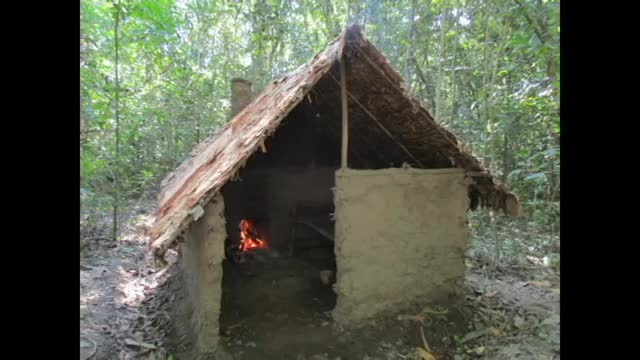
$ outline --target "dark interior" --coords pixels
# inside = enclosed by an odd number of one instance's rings
[[[290,245],[299,245],[303,242],[312,240],[317,232],[304,225],[293,227],[294,219],[305,222],[313,221],[314,225],[333,233],[330,215],[333,211],[333,195],[331,189],[334,185],[334,177],[339,161],[339,147],[327,145],[326,135],[317,130],[319,124],[309,119],[314,116],[312,105],[306,102],[296,107],[283,122],[274,135],[265,142],[266,153],[259,151],[253,155],[239,174],[239,178],[225,185],[222,190],[226,206],[227,232],[232,243],[239,243],[238,225],[241,219],[252,219],[262,229],[271,249],[279,253],[291,253]],[[292,236],[296,237],[296,242],[292,244]]]
[[[222,189],[228,238],[226,246],[227,252],[224,267],[221,319],[221,334],[224,339],[231,339],[235,324],[252,324],[243,328],[243,339],[254,338],[263,350],[276,354],[283,353],[281,348],[263,349],[270,346],[290,347],[292,342],[306,343],[308,339],[297,333],[316,316],[325,316],[335,305],[336,298],[331,285],[321,282],[320,272],[327,269],[335,273],[336,267],[333,243],[334,226],[332,215],[334,211],[333,196],[334,177],[340,161],[340,145],[335,136],[324,128],[327,122],[336,122],[340,119],[327,112],[312,95],[299,104],[282,122],[275,133],[265,143],[266,152],[258,151],[251,157],[235,181],[228,182]],[[253,220],[257,232],[268,243],[268,248],[239,253],[240,234],[239,225],[241,219]],[[280,340],[269,341],[263,337],[267,334]]]

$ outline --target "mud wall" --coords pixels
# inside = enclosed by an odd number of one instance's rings
[[[384,169],[380,170],[337,170],[336,175],[336,189],[335,193],[337,281],[336,285],[337,305],[333,314],[336,321],[343,324],[356,323],[383,311],[414,302],[436,302],[460,295],[465,274],[464,255],[468,233],[466,214],[469,203],[463,169]]]
[[[174,305],[175,332],[174,337],[177,343],[178,358],[187,359],[211,358],[218,351],[220,306],[222,289],[221,284],[223,271],[222,264],[224,253],[224,240],[226,236],[224,213],[224,202],[222,196],[218,194],[204,209],[204,215],[191,225],[180,248],[180,257],[179,261],[182,284],[179,296]]]

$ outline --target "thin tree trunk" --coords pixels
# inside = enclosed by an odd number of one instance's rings
[[[422,98],[426,99],[427,104],[425,104],[431,112],[433,112],[435,103],[433,78],[429,70],[430,66],[428,54],[430,53],[431,34],[428,27],[424,27],[424,33],[420,33],[421,37],[425,40],[424,42],[422,54],[427,54],[420,57],[424,58],[424,67],[426,74],[422,71],[417,61],[414,57],[414,68],[416,73],[423,84]],[[422,13],[423,18],[429,19],[429,14],[431,2],[427,1],[424,5],[424,10]]]
[[[535,3],[536,9],[535,13],[531,13],[525,4],[520,0],[514,0],[520,8],[525,19],[532,29],[538,39],[539,39],[541,46],[550,46],[553,39],[552,38],[548,23],[548,19],[545,12],[544,5],[540,0]],[[553,83],[559,76],[559,70],[557,67],[553,58],[553,52],[549,52],[549,55],[546,55],[546,68],[547,74]]]
[[[170,161],[169,168],[173,168],[176,162],[177,145],[176,132],[176,125],[175,118],[173,117],[178,116],[172,111],[171,110],[170,117],[171,115],[170,124],[170,129],[171,133],[169,139],[171,152],[170,150]]]
[[[80,118],[80,142],[79,151],[80,159],[82,159],[82,146],[83,142],[84,122],[84,118],[81,113]],[[80,213],[82,216],[82,198],[80,198]],[[82,170],[80,173],[80,183],[82,187]]]
[[[508,175],[511,171],[510,162],[511,162],[509,157],[511,152],[509,150],[508,131],[504,132],[503,155],[503,161],[502,182],[506,184]]]
[[[193,115],[195,119],[196,140],[194,146],[200,143],[200,136],[201,118],[202,114],[206,113],[204,106],[205,105],[201,105],[202,110],[198,112],[199,113]]]
[[[417,4],[417,0],[412,0],[412,4],[410,12],[409,20],[408,33],[408,50],[406,58],[405,67],[405,78],[407,91],[411,93],[412,87],[412,74],[411,67],[414,62],[415,52],[415,15]]]
[[[488,51],[490,43],[489,38],[489,12],[488,5],[485,3],[484,16],[484,38],[483,61],[483,75],[482,80],[483,102],[483,118],[487,125],[486,128],[491,137],[493,132],[492,123],[490,119],[490,114],[489,95],[490,89],[488,89],[489,75],[489,51]],[[485,148],[485,165],[490,168],[491,162],[492,164],[491,150],[487,151]]]
[[[251,19],[253,35],[249,45],[252,61],[250,72],[252,75],[250,76],[257,89],[261,89],[264,81],[264,51],[263,42],[259,40],[263,35],[265,24],[261,16],[263,2],[256,2],[256,3],[251,11]]]
[[[375,25],[375,29],[371,32],[372,38],[374,38],[376,42],[380,44],[381,48],[384,49],[383,39],[383,32],[382,25],[383,25],[380,8],[381,8],[380,0],[370,0],[366,2],[366,4],[368,10],[369,18],[368,22]]]
[[[490,158],[492,159],[494,170],[498,170],[498,153],[499,137],[497,131],[498,123],[495,104],[491,100],[489,108],[487,121],[489,121],[491,131],[490,138]],[[490,79],[488,89],[491,99],[498,97],[493,95],[501,54],[503,47],[501,46],[496,46],[492,52],[493,54],[493,59],[492,67],[490,70]],[[503,25],[499,31],[496,43],[500,45],[505,37],[504,31],[505,27]]]
[[[120,123],[119,110],[119,69],[118,71],[119,63],[119,36],[120,14],[120,3],[117,3],[115,7],[114,43],[115,51],[115,121],[115,158],[113,175],[114,181],[114,192],[113,215],[113,237],[114,241],[118,241],[118,225],[119,189],[119,173],[120,140],[119,127]]]
[[[330,38],[337,34],[338,28],[337,23],[331,20],[335,18],[334,13],[334,9],[331,0],[325,0],[324,6],[325,16],[325,25],[327,28],[328,37]]]
[[[456,75],[457,71],[456,68],[458,45],[457,41],[454,41],[453,54],[451,66],[451,101],[450,124],[454,123],[457,111],[457,98]],[[459,23],[460,13],[458,12],[456,17],[454,20],[454,29],[456,38],[458,37]],[[455,5],[458,5],[457,2],[453,4],[459,12],[459,8]]]
[[[497,268],[500,264],[502,256],[502,249],[503,245],[502,238],[498,234],[497,228],[496,219],[497,214],[493,211],[490,212],[491,220],[491,224],[492,234],[494,238],[495,242],[495,261],[494,263]]]
[[[281,25],[277,25],[276,39],[271,41],[271,50],[268,59],[268,64],[269,78],[270,78],[277,73],[277,69],[275,69],[276,57],[278,57],[278,50],[280,46],[282,39],[284,35],[283,32],[284,32]],[[276,12],[278,18],[282,17],[283,11],[286,11],[285,5],[285,1],[281,0]],[[307,18],[305,15],[304,20],[306,24]],[[286,12],[283,13],[286,14]]]
[[[440,121],[443,109],[442,102],[443,73],[444,56],[444,52],[446,45],[446,37],[447,17],[448,10],[447,5],[447,1],[443,0],[442,7],[442,13],[440,33],[440,45],[438,61],[438,68],[435,92],[436,92],[435,109],[435,117],[436,121]]]

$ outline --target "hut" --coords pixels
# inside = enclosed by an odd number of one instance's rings
[[[403,89],[401,78],[382,55],[363,35],[358,26],[352,26],[317,55],[294,71],[272,81],[258,96],[252,96],[250,81],[233,79],[232,120],[195,148],[187,159],[162,182],[155,222],[150,229],[152,251],[161,262],[170,247],[180,248],[179,266],[183,284],[181,298],[175,303],[189,319],[186,328],[198,354],[216,352],[224,282],[252,283],[232,269],[260,262],[263,275],[269,272],[264,263],[276,263],[294,268],[302,288],[314,281],[333,293],[332,314],[335,323],[353,325],[414,301],[449,300],[461,294],[465,271],[464,258],[468,233],[466,211],[482,207],[516,215],[521,207],[515,194],[508,192],[453,134],[435,120],[426,109]],[[224,306],[240,306],[267,301],[268,295],[259,298],[237,297]],[[256,286],[269,286],[279,279],[261,279]],[[299,296],[301,291],[291,291],[290,296]],[[288,290],[280,286],[280,296]]]

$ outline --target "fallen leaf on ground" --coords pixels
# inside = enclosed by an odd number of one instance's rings
[[[503,335],[503,333],[498,329],[494,327],[489,327],[488,329],[487,327],[487,332],[493,336],[498,337],[504,336]]]
[[[554,314],[543,320],[541,324],[544,325],[550,325],[552,326],[561,324],[560,323],[560,317],[558,314]]]
[[[435,356],[431,353],[424,349],[420,347],[418,347],[417,350],[417,352],[421,359],[426,360],[436,360]]]
[[[484,329],[477,330],[466,334],[460,341],[459,343],[462,344],[486,335],[486,334],[490,333],[488,329],[486,328]]]
[[[546,281],[530,281],[527,283],[535,286],[549,288],[552,286],[550,282],[545,280]]]
[[[539,265],[543,263],[543,260],[539,258],[531,256],[526,256],[527,260],[528,260],[532,263],[536,265]]]
[[[424,308],[423,309],[421,312],[423,314],[430,314],[443,315],[448,313],[448,309],[438,310],[439,309],[434,309],[428,306]]]
[[[421,338],[423,342],[424,348],[428,351],[430,352],[431,350],[429,346],[425,337],[424,332],[422,327],[421,325],[420,330]]]
[[[421,323],[425,320],[425,316],[420,314],[416,315],[398,315],[397,319],[400,320],[412,320],[417,321]]]

